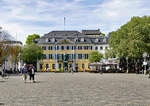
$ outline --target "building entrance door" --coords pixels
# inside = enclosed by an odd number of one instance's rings
[[[64,72],[68,72],[68,62],[64,62],[63,69],[64,67]]]
[[[68,54],[64,54],[64,59],[63,64],[64,62],[63,69],[64,67],[64,72],[69,72],[68,69],[68,65],[69,55]]]

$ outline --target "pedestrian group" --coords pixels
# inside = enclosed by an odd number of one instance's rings
[[[28,65],[24,64],[23,68],[22,69],[23,78],[26,84],[27,77],[29,74],[29,79],[31,83],[31,80],[34,84],[35,82],[35,77],[34,79],[35,74],[35,70],[32,64]]]

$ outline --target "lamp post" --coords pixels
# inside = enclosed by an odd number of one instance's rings
[[[146,68],[147,64],[146,60],[147,54],[145,51],[143,54],[144,62],[143,63],[144,67],[143,74],[146,74]]]
[[[75,62],[76,56],[75,58],[76,54],[76,51],[75,53],[76,47],[76,39],[74,40],[73,49],[73,70],[75,70]]]
[[[76,53],[77,47],[76,43],[78,38],[76,38],[75,37],[74,41],[73,54],[74,54],[73,59],[73,70],[76,71],[76,55],[77,57]],[[78,33],[77,36],[78,37]]]
[[[66,69],[66,65],[65,67],[66,63],[65,65],[66,59],[66,53],[64,51],[63,58],[63,68],[65,73]]]
[[[127,74],[129,72],[128,67],[128,57],[126,57],[127,65]]]
[[[56,46],[56,73],[57,71],[58,67],[58,63],[57,54],[58,56],[57,47],[57,43]]]
[[[21,71],[21,63],[20,59],[21,55],[19,51],[18,58],[18,67],[20,73]]]

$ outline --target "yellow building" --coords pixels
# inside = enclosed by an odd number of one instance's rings
[[[99,45],[107,45],[107,40],[105,37],[101,36],[101,34],[99,30],[83,30],[82,32],[74,31],[53,31],[47,34],[46,34],[39,39],[37,43],[40,45],[43,50],[43,59],[40,60],[38,64],[38,71],[48,71],[52,72],[57,71],[61,72],[68,71],[88,71],[89,69],[89,65],[88,67],[89,61],[88,62],[89,54],[89,53],[95,50],[98,50]]]

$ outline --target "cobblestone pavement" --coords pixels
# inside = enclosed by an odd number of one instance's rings
[[[22,76],[11,76],[7,79],[4,80],[0,79],[0,105],[13,106],[150,106],[150,80],[147,75],[125,74],[104,74],[102,75],[98,73],[97,74],[93,73],[73,73],[75,74],[67,73],[37,73],[36,76],[36,83],[30,83],[29,80],[25,84],[22,78]]]

